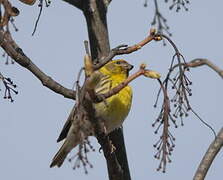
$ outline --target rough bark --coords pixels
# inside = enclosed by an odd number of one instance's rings
[[[90,43],[91,55],[94,60],[99,59],[103,57],[108,55],[110,50],[109,40],[107,24],[107,8],[106,4],[102,1],[96,0],[89,0],[88,3],[84,3],[83,10],[83,12],[85,16],[88,30],[88,34]]]
[[[85,16],[88,29],[89,40],[90,42],[91,55],[94,60],[99,59],[108,55],[110,51],[109,38],[108,34],[107,19],[107,5],[109,5],[104,2],[106,1],[96,0],[89,0],[84,3],[83,8],[83,12]],[[111,154],[111,157],[108,157],[108,155],[105,155],[106,161],[107,161],[107,165],[109,177],[110,180],[118,180],[116,179],[125,180],[131,180],[130,175],[127,158],[124,141],[123,133],[122,129],[119,129],[111,133],[109,137],[112,141],[113,145],[116,147],[115,156]],[[114,163],[116,163],[118,162],[121,167],[123,175],[120,175],[120,169],[114,169]],[[103,148],[103,144],[101,144],[102,146],[102,150]],[[114,158],[118,158],[115,161]]]

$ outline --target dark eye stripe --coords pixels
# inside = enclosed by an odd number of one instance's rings
[[[129,64],[127,62],[123,61],[117,61],[116,64]]]

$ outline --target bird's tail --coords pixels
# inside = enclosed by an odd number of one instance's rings
[[[61,147],[54,157],[51,164],[50,163],[50,167],[58,166],[59,168],[62,165],[69,152],[80,143],[80,140],[76,138],[79,136],[75,137],[75,135],[73,134],[70,136],[66,138],[68,139],[66,139]]]
[[[51,165],[50,163],[50,167],[58,166],[59,168],[62,165],[66,157],[70,151],[74,148],[79,144],[81,143],[83,139],[89,135],[87,134],[84,134],[84,135],[79,131],[74,128],[77,126],[73,125],[72,125],[67,135],[66,139],[63,144],[62,146],[56,154],[53,159]],[[91,125],[89,124],[88,124],[89,126]],[[89,132],[90,132],[89,130],[88,134]],[[75,132],[77,133],[74,133]]]
[[[53,166],[57,166],[60,167],[63,163],[67,155],[70,151],[68,148],[67,150],[66,143],[65,141],[64,143],[57,153],[56,154],[53,159],[51,165],[50,163],[50,168],[55,167]]]

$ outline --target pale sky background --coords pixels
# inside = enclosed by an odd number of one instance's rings
[[[85,175],[83,169],[72,170],[72,164],[66,161],[60,169],[56,168],[50,169],[49,165],[52,158],[60,146],[56,141],[62,127],[74,103],[72,100],[66,99],[44,87],[32,74],[17,64],[8,66],[4,65],[5,60],[1,57],[0,68],[1,73],[12,78],[18,86],[19,94],[14,96],[15,102],[11,103],[3,99],[4,93],[0,92],[1,99],[0,104],[1,113],[0,120],[0,137],[1,141],[0,156],[0,179],[9,180],[17,179],[30,180],[38,180],[42,179],[55,180],[67,179],[86,180],[94,179],[101,180],[107,179],[107,170],[103,154],[97,151],[90,154],[89,159],[95,168],[89,170],[89,174]],[[172,156],[172,163],[167,165],[167,173],[164,174],[156,171],[159,162],[152,157],[156,152],[152,146],[158,138],[151,125],[158,114],[158,110],[154,109],[153,106],[158,88],[158,83],[150,79],[140,78],[132,83],[134,94],[132,110],[124,124],[124,129],[127,152],[132,179],[146,180],[150,179],[157,180],[176,179],[187,180],[192,179],[197,167],[213,138],[212,132],[206,127],[192,114],[184,121],[186,126],[171,130],[176,138],[176,147]],[[31,7],[13,1],[20,10],[20,15],[15,19],[20,32],[14,33],[14,37],[23,50],[44,72],[65,86],[71,88],[79,70],[83,63],[84,50],[83,41],[88,38],[84,17],[80,11],[61,1],[52,1],[50,8],[44,8],[35,37],[31,36],[36,18],[39,10],[36,5]],[[223,33],[222,13],[223,1],[216,1],[190,0],[189,12],[182,11],[178,13],[168,10],[168,5],[162,2],[160,4],[160,9],[167,18],[173,34],[172,38],[187,61],[200,57],[207,58],[223,69],[223,56],[222,51]],[[141,40],[147,35],[154,12],[153,0],[149,1],[148,8],[143,7],[144,0],[121,1],[113,0],[108,12],[108,22],[111,48],[123,43],[131,45]],[[218,132],[222,125],[222,103],[223,81],[217,74],[206,67],[202,67],[190,70],[189,76],[193,82],[193,95],[190,100],[191,104],[200,116]],[[174,52],[170,46],[163,47],[161,43],[152,42],[133,54],[122,56],[135,66],[134,72],[140,63],[145,62],[153,69],[165,75]],[[220,152],[208,172],[206,180],[219,180],[223,178],[222,163],[222,152]],[[95,149],[100,148],[93,137],[92,139]]]

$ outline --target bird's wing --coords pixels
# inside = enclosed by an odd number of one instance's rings
[[[88,118],[82,109],[81,111],[80,109],[80,114],[76,113],[78,114],[75,113],[76,108],[74,106],[74,112],[72,109],[71,116],[73,112],[73,116],[69,119],[68,117],[68,121],[71,121],[67,124],[70,124],[68,128],[68,126],[65,126],[65,129],[63,129],[61,134],[62,134],[66,135],[65,140],[63,144],[59,150],[54,157],[50,166],[51,167],[57,166],[60,167],[63,163],[68,153],[79,144],[83,142],[88,136],[93,134],[93,127],[92,123],[88,120]]]
[[[109,75],[102,75],[101,79],[100,80],[95,89],[95,92],[98,94],[106,93],[107,92],[111,89],[112,85],[112,82]],[[66,138],[70,128],[72,124],[72,120],[75,114],[76,108],[76,106],[74,106],[67,120],[64,125],[60,134],[57,140],[57,142],[59,142]]]
[[[72,124],[72,120],[74,116],[76,107],[75,105],[72,109],[72,111],[71,111],[69,116],[63,127],[61,132],[57,140],[57,142],[59,142],[67,137],[67,135]]]
[[[95,89],[95,92],[98,94],[102,94],[108,92],[112,87],[112,83],[111,79],[109,75],[103,75],[100,80]]]

